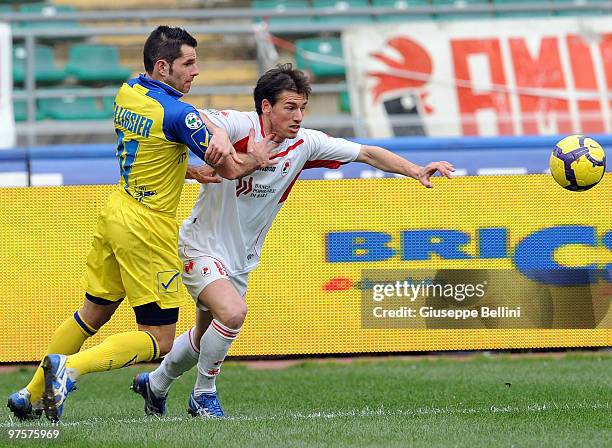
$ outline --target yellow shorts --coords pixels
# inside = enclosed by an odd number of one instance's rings
[[[137,202],[123,190],[118,190],[111,195],[98,220],[92,247],[87,258],[87,267],[83,282],[86,292],[90,295],[111,301],[115,301],[127,297],[132,308],[155,301],[162,309],[178,307],[186,303],[180,275],[181,265],[178,256],[178,225],[176,219],[165,214],[152,210]]]

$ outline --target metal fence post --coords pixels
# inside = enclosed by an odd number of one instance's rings
[[[36,121],[36,107],[37,109],[35,93],[36,88],[35,71],[35,47],[36,37],[32,33],[25,36],[26,59],[25,88],[27,95],[27,121],[28,127],[26,136],[27,138],[27,145],[31,147],[35,145],[37,140],[35,123]]]

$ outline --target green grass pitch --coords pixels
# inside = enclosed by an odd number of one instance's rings
[[[230,418],[219,420],[194,419],[187,415],[185,406],[195,378],[193,370],[177,381],[170,392],[168,415],[161,419],[143,416],[141,398],[129,390],[132,375],[151,366],[138,366],[117,371],[89,375],[79,380],[79,389],[68,398],[63,418],[61,442],[30,442],[31,446],[166,446],[170,447],[333,446],[389,446],[542,447],[595,447],[612,446],[612,355],[608,352],[588,352],[560,356],[546,355],[512,357],[508,355],[425,358],[358,358],[352,362],[306,361],[281,369],[254,369],[241,362],[226,362],[218,382],[221,401]],[[4,397],[26,384],[33,370],[23,368],[0,373],[0,389]],[[0,444],[14,447],[17,442],[6,439],[8,428],[21,425],[11,421],[7,408],[0,422]],[[43,419],[38,425],[49,426]]]

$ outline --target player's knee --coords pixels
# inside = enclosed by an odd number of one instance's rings
[[[174,338],[172,337],[168,337],[164,335],[161,336],[157,338],[157,339],[159,351],[159,357],[160,357],[164,356],[170,352],[173,346]]]
[[[94,315],[85,312],[81,309],[79,310],[79,314],[83,321],[88,325],[95,330],[99,330],[108,320],[104,316]]]
[[[105,305],[96,304],[86,300],[83,304],[79,311],[80,316],[88,325],[97,330],[99,330],[104,324],[110,320],[119,303],[115,304],[113,303]]]
[[[247,306],[244,301],[240,300],[233,304],[226,311],[221,319],[219,319],[222,324],[229,328],[233,329],[237,329],[241,328],[246,318],[247,312]]]

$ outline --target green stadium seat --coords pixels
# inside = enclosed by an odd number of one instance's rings
[[[35,66],[35,80],[37,84],[44,85],[58,84],[65,80],[66,74],[64,70],[57,67],[53,48],[47,46],[37,45],[35,48],[34,60]],[[25,82],[27,52],[24,46],[15,46],[13,49],[13,80],[16,85],[23,85]]]
[[[499,17],[548,17],[554,14],[552,10],[548,11],[517,11],[497,12],[495,16]],[[533,0],[493,0],[493,5],[520,4],[531,5],[535,4]],[[552,2],[549,0],[541,0],[535,3],[546,4],[550,4],[552,7]]]
[[[432,6],[454,6],[458,10],[464,9],[466,7],[477,5],[485,5],[490,4],[489,0],[431,0]],[[448,12],[450,13],[445,13],[435,14],[435,18],[444,20],[447,19],[468,19],[492,17],[492,13],[486,12],[458,13]]]
[[[341,39],[312,38],[310,39],[299,39],[295,41],[296,51],[296,62],[298,67],[303,70],[306,70],[316,77],[344,77],[346,74],[344,63]]]
[[[312,9],[306,0],[282,0],[278,1],[274,0],[255,0],[252,4],[252,9],[259,9],[263,10],[266,9],[280,11],[306,9]],[[301,24],[314,22],[314,17],[310,16],[306,16],[302,17],[271,17],[267,20],[270,25],[288,25],[293,26]],[[261,21],[262,18],[257,18],[257,22]]]
[[[592,5],[609,3],[608,0],[553,0],[554,5],[567,4],[574,4],[582,7],[578,10],[556,10],[556,14],[560,16],[573,16],[596,15],[601,15],[605,13],[600,10],[588,8]]]
[[[372,6],[377,7],[392,7],[396,9],[398,13],[377,16],[376,20],[380,22],[396,22],[403,21],[426,20],[433,18],[430,14],[410,14],[410,8],[415,7],[421,7],[430,6],[429,0],[372,0]]]
[[[27,121],[27,102],[24,100],[14,100],[13,105],[13,110],[14,118],[16,122],[23,122]],[[39,108],[37,108],[36,113],[36,121],[40,120],[44,117]]]
[[[18,9],[19,12],[25,14],[42,14],[46,16],[53,16],[62,13],[76,12],[74,7],[66,5],[54,5],[50,3],[34,3],[32,4],[22,4]],[[80,26],[79,22],[74,20],[63,20],[61,21],[24,21],[20,23],[20,27],[25,28],[49,28],[68,29],[75,28]]]
[[[112,46],[89,44],[76,44],[70,47],[68,61],[66,65],[66,73],[73,75],[82,83],[90,84],[93,83],[113,83],[122,82],[130,78],[133,72],[129,69],[120,65],[118,48]]]
[[[369,6],[368,0],[313,0],[313,5],[314,9],[330,8],[334,8],[338,10],[345,11],[354,8],[361,8]],[[339,24],[348,24],[371,23],[374,19],[370,16],[317,16],[316,21],[320,23]]]
[[[339,97],[339,110],[340,112],[349,113],[351,112],[350,97],[348,91],[343,91],[345,92],[340,92]]]
[[[5,14],[13,13],[17,12],[11,4],[2,4],[4,0],[0,0],[0,18]],[[18,23],[11,21],[10,23],[11,29],[14,29],[18,27]]]
[[[114,109],[114,104],[115,98],[114,96],[110,97],[107,96],[102,98],[102,105],[105,110],[108,110],[113,111]]]
[[[112,104],[107,101],[90,97],[78,97],[71,95],[67,95],[60,98],[47,98],[39,100],[39,108],[41,115],[45,118],[55,120],[77,120],[100,119],[108,119],[112,117],[113,113]]]
[[[27,120],[27,103],[22,100],[18,100],[20,101],[15,100],[13,103],[13,110],[14,118],[16,122],[23,122]]]

